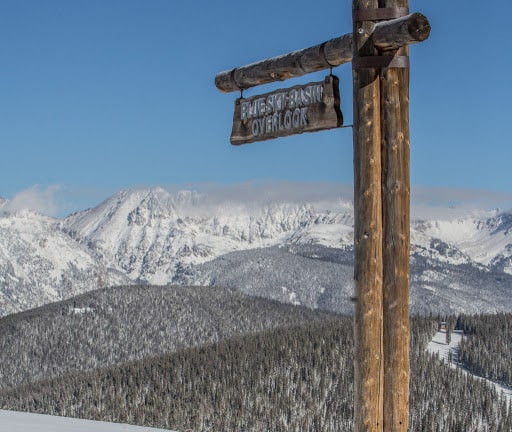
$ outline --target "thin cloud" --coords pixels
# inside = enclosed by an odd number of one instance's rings
[[[229,207],[233,210],[243,208],[248,211],[274,204],[283,203],[300,205],[305,204],[312,204],[317,210],[348,211],[353,210],[353,185],[337,183],[297,183],[281,181],[267,181],[265,182],[250,182],[227,186],[216,184],[201,184],[189,185],[180,187],[198,192],[198,197],[194,206],[197,211],[201,206],[205,213],[213,211],[220,206]],[[496,191],[454,188],[411,186],[411,219],[455,219],[472,215],[479,216],[493,214],[512,209],[512,193]],[[180,188],[172,187],[167,189],[172,193],[176,193]]]
[[[311,205],[318,211],[326,210],[348,212],[353,211],[353,185],[338,183],[298,183],[282,181],[257,181],[228,185],[214,183],[199,183],[183,185],[168,185],[164,188],[175,197],[179,191],[188,190],[193,192],[193,200],[181,202],[180,213],[184,216],[193,216],[208,217],[222,212],[224,214],[244,212],[250,214],[259,209],[276,204]],[[493,191],[450,188],[411,186],[411,216],[412,220],[427,219],[456,219],[471,215],[480,215],[512,210],[512,193]],[[74,211],[78,211],[97,206],[102,201],[115,193],[115,190],[101,190],[81,188],[70,188],[53,185],[42,188],[35,185],[18,193],[8,201],[0,205],[1,211],[14,212],[27,209],[49,216],[62,217]]]
[[[352,186],[334,183],[296,183],[280,181],[269,181],[267,182],[249,182],[232,185],[222,185],[210,183],[183,185],[179,189],[175,186],[165,188],[172,194],[176,194],[180,190],[187,189],[197,193],[193,203],[186,208],[182,206],[180,210],[185,211],[190,215],[205,215],[214,213],[221,208],[227,211],[242,211],[251,212],[258,209],[276,204],[303,205],[311,205],[317,210],[346,210],[352,208]]]
[[[171,194],[176,194],[180,190],[186,189],[197,192],[196,198],[189,208],[190,215],[203,215],[214,214],[221,207],[227,211],[245,211],[250,212],[262,207],[274,204],[311,204],[316,210],[347,211],[353,211],[353,185],[337,183],[297,183],[281,181],[260,181],[243,183],[232,185],[224,185],[207,183],[170,186],[166,188]],[[411,216],[412,220],[431,219],[455,219],[465,217],[470,215],[481,216],[512,209],[512,193],[495,191],[452,188],[411,186]]]
[[[455,219],[470,215],[489,214],[491,211],[497,213],[512,209],[512,193],[495,191],[454,188],[413,187],[411,191],[411,214],[414,219]]]
[[[24,210],[29,210],[49,216],[54,216],[58,213],[59,209],[57,202],[57,194],[60,188],[58,185],[51,185],[41,190],[38,185],[35,185],[18,193],[5,203],[1,210],[12,213]]]

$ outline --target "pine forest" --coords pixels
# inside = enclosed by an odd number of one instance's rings
[[[353,334],[351,318],[239,295],[230,297],[231,291],[208,288],[191,290],[188,309],[175,298],[187,290],[169,287],[124,288],[117,291],[105,290],[0,320],[2,331],[2,352],[0,408],[141,425],[183,431],[353,431]],[[512,411],[508,400],[492,386],[428,352],[427,345],[436,331],[440,319],[447,319],[453,329],[466,332],[457,360],[479,375],[507,382],[506,368],[498,367],[508,356],[511,315],[418,317],[412,318],[410,432],[503,432],[512,430]],[[38,340],[55,340],[48,353],[37,352]],[[103,350],[110,342],[99,339],[98,329],[104,329],[105,338],[117,340],[114,351]],[[219,319],[218,307],[225,302],[223,317],[239,312],[231,321]],[[187,316],[194,324],[186,327],[176,316]],[[20,360],[16,368],[5,359],[14,355]],[[34,370],[34,358],[40,358],[42,364],[36,374]],[[136,306],[147,313],[133,314],[130,309]],[[168,330],[182,326],[180,331],[173,334]],[[199,325],[208,322],[209,333]],[[165,339],[182,342],[164,344]],[[122,334],[121,327],[133,330]],[[130,351],[141,354],[131,358]],[[23,332],[32,334],[24,339]]]

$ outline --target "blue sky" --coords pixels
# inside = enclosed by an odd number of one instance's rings
[[[288,1],[262,0],[251,2],[225,0],[197,2],[170,0],[1,0],[0,5],[0,196],[11,198],[27,189],[58,198],[57,214],[93,206],[119,189],[142,186],[195,187],[204,184],[234,185],[247,182],[353,183],[352,130],[340,129],[233,147],[229,143],[235,94],[222,94],[213,86],[214,75],[223,70],[313,45],[351,31],[351,2],[347,0]],[[512,140],[510,136],[512,87],[509,78],[512,58],[505,34],[512,5],[508,0],[496,0],[490,3],[455,0],[410,0],[410,11],[425,13],[432,25],[430,39],[411,47],[410,119],[411,123],[411,179],[413,188],[454,190],[501,197],[500,205],[512,207]],[[345,125],[352,122],[351,64],[334,69],[341,81],[341,96]],[[323,72],[280,84],[280,88],[323,79]],[[246,97],[266,92],[274,87],[264,86],[246,91]]]

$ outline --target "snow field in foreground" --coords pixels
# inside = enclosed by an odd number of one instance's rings
[[[102,422],[37,414],[0,410],[0,432],[161,432],[165,430],[160,429],[122,424]]]

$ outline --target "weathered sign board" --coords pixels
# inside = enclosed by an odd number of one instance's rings
[[[232,145],[237,145],[288,136],[305,132],[310,132],[341,127],[344,122],[340,108],[339,81],[337,77],[329,75],[321,82],[314,82],[286,89],[282,89],[249,98],[240,98],[235,101],[235,106],[232,131],[230,140]]]

